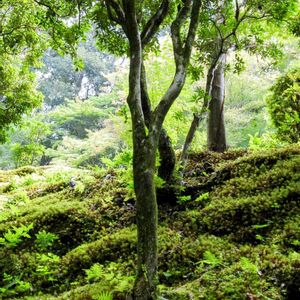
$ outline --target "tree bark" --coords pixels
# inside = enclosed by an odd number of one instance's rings
[[[138,235],[138,251],[137,274],[134,289],[134,299],[141,300],[156,299],[156,288],[157,280],[156,276],[157,268],[157,207],[155,185],[154,181],[156,152],[157,146],[154,140],[148,137],[144,145],[139,145],[135,142],[134,159],[133,163],[136,201],[136,216]]]
[[[206,83],[206,96],[204,100],[203,105],[199,113],[194,114],[192,122],[184,144],[180,159],[181,169],[183,172],[188,156],[188,152],[195,135],[196,131],[208,112],[208,124],[211,124],[207,127],[208,137],[208,147],[210,151],[223,152],[227,149],[226,139],[226,135],[224,119],[225,84],[224,72],[225,54],[220,52],[213,60],[207,74]]]
[[[159,144],[158,146],[160,158],[160,165],[158,169],[158,176],[164,180],[166,184],[166,185],[170,185],[173,183],[175,166],[176,164],[176,156],[170,138],[167,133],[167,131],[163,128],[161,131],[159,139]]]
[[[209,103],[208,109],[207,132],[207,145],[209,150],[217,152],[224,152],[227,148],[224,115],[225,86],[225,77],[224,73],[225,65],[225,55],[223,54],[220,58],[217,68],[215,71],[214,76],[212,83],[211,101]]]
[[[123,5],[125,17],[125,24],[123,25],[129,42],[129,54],[130,58],[129,77],[129,93],[127,100],[130,109],[132,120],[133,158],[133,167],[134,185],[136,197],[136,210],[137,232],[138,239],[137,244],[138,259],[137,270],[137,274],[134,289],[134,298],[140,300],[155,299],[156,285],[155,279],[157,271],[157,208],[154,178],[155,168],[155,160],[158,138],[158,134],[153,133],[150,128],[148,135],[146,131],[146,124],[142,107],[141,94],[141,76],[143,56],[142,55],[142,43],[136,17],[136,3],[132,0],[123,0]]]

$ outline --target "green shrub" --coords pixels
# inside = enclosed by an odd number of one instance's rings
[[[285,75],[279,78],[277,82],[271,89],[273,93],[267,100],[268,109],[275,127],[277,128],[279,137],[283,140],[294,143],[298,142],[300,139],[300,113],[299,109],[300,105],[300,69],[296,69],[291,71]]]

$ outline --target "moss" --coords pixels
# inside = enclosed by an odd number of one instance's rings
[[[300,222],[299,213],[292,218],[287,220],[284,226],[283,231],[280,235],[279,238],[283,243],[285,248],[291,248],[296,251],[300,252]]]
[[[250,157],[249,159],[243,158],[239,170],[236,165],[231,170],[234,177],[226,181],[224,185],[216,188],[210,195],[210,203],[203,208],[197,217],[200,226],[204,232],[209,232],[220,235],[228,234],[232,234],[233,239],[243,241],[254,241],[257,234],[261,235],[265,234],[276,227],[280,227],[287,216],[299,214],[300,188],[299,184],[300,178],[300,155],[293,155],[287,160],[280,161],[282,157],[287,156],[289,152],[283,151],[274,154],[272,159],[265,155]],[[253,164],[253,159],[260,161],[260,165]],[[266,156],[268,161],[266,164]]]
[[[83,244],[76,248],[66,254],[62,260],[62,268],[67,276],[73,277],[79,274],[82,274],[83,270],[91,267],[95,263],[104,263],[107,261],[122,260],[129,261],[135,257],[136,249],[136,231],[131,228],[125,228],[113,234],[104,236],[99,240],[89,243]]]
[[[205,252],[211,252],[218,257],[221,257],[231,260],[230,256],[238,251],[237,247],[226,240],[212,235],[201,235],[197,237],[183,236],[178,231],[171,231],[167,229],[161,230],[161,234],[159,236],[159,266],[160,282],[170,285],[174,285],[197,278],[197,274],[196,270],[198,266],[204,258],[203,257]]]
[[[215,177],[214,183],[205,202],[190,201],[174,206],[162,205],[159,217],[159,279],[162,284],[162,295],[168,299],[261,299],[266,298],[281,299],[297,295],[300,268],[299,249],[299,214],[300,148],[295,146],[285,149],[249,154],[242,151],[232,151],[221,155],[207,152],[191,156],[189,169],[185,179],[189,184],[197,186]],[[115,174],[108,180],[83,170],[57,173],[39,167],[34,173],[16,171],[0,172],[1,189],[8,202],[0,220],[0,238],[10,227],[33,223],[34,227],[30,232],[30,237],[14,248],[0,247],[0,272],[16,276],[22,275],[22,279],[31,283],[32,289],[17,297],[30,296],[34,299],[92,299],[102,291],[113,290],[117,286],[100,283],[87,284],[84,270],[99,262],[107,272],[111,263],[116,263],[117,272],[126,276],[134,274],[136,261],[135,207],[131,192],[124,187]],[[59,262],[47,262],[55,277],[53,281],[36,271],[41,264],[39,255],[50,251],[60,257]],[[56,234],[58,238],[47,252],[40,249],[35,244],[35,234],[42,230]],[[76,190],[69,187],[70,175],[76,173],[76,180],[82,182],[83,190]],[[115,299],[125,299],[131,288],[114,293]],[[3,187],[12,182],[12,188],[3,192]]]

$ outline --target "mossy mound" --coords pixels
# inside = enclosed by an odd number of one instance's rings
[[[299,287],[300,259],[300,148],[296,146],[290,148],[250,154],[243,151],[232,151],[221,155],[208,152],[192,155],[185,179],[187,189],[176,205],[161,205],[159,215],[159,290],[165,299],[298,299],[300,294]],[[136,236],[134,200],[121,175],[111,169],[108,177],[105,173],[73,169],[61,170],[29,167],[11,171],[0,171],[0,189],[3,209],[0,214],[0,274],[0,294],[2,299],[105,299],[109,297],[124,299],[130,294],[134,279],[136,259]]]

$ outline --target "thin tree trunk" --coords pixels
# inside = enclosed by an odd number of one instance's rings
[[[181,163],[181,168],[184,169],[188,156],[188,152],[190,148],[190,146],[195,136],[195,134],[200,124],[203,120],[205,117],[208,110],[209,103],[211,100],[211,95],[214,76],[218,61],[218,57],[217,59],[213,61],[208,71],[206,79],[206,95],[201,109],[199,113],[195,113],[193,117],[193,120],[189,129],[183,148],[180,159]]]
[[[227,147],[226,142],[226,137],[224,119],[224,109],[225,91],[224,68],[225,54],[220,53],[212,62],[207,74],[206,85],[206,96],[201,110],[198,114],[194,114],[192,122],[184,144],[180,159],[181,169],[184,170],[185,166],[188,157],[188,153],[191,144],[194,138],[196,132],[200,124],[203,120],[208,112],[211,117],[211,119],[209,120],[217,122],[218,126],[217,125],[218,131],[217,129],[216,139],[220,138],[220,142],[223,146],[218,148],[225,150],[210,150],[215,151],[225,151]],[[219,109],[217,114],[214,116],[212,111],[216,111],[214,103],[216,97],[222,97],[221,106],[219,103]],[[220,84],[224,85],[222,89],[217,88]],[[211,132],[211,128],[208,128],[208,131]],[[217,75],[218,79],[214,79]],[[219,121],[213,119],[215,117]],[[217,147],[213,147],[216,149]]]
[[[223,152],[227,149],[226,138],[225,124],[224,117],[224,111],[225,89],[225,78],[224,73],[225,55],[222,55],[219,63],[214,75],[212,86],[211,100],[208,107],[209,111],[208,113],[207,130],[207,145],[209,150],[217,152]]]

